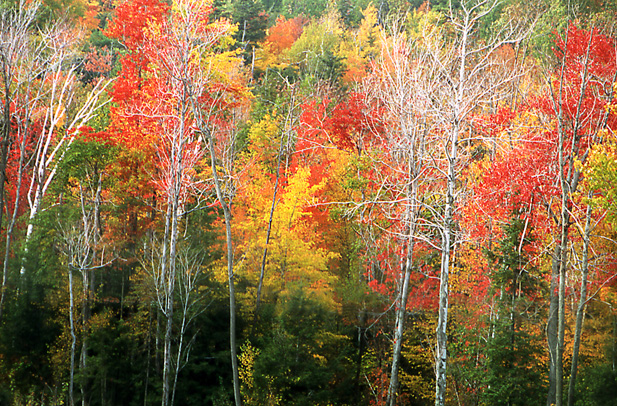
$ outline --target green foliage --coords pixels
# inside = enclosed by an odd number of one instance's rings
[[[210,294],[212,298],[208,309],[197,317],[188,336],[198,333],[192,343],[191,352],[191,361],[181,371],[178,380],[178,387],[176,395],[176,405],[197,406],[207,404],[226,406],[232,404],[232,386],[231,364],[229,352],[229,318],[228,299],[225,295],[225,286],[219,286],[212,281]],[[240,332],[245,320],[239,318],[238,323]],[[237,339],[242,340],[242,336]]]
[[[519,215],[515,214],[508,225],[504,227],[504,236],[497,249],[486,254],[489,260],[494,263],[492,274],[492,286],[495,292],[506,291],[507,293],[501,295],[501,302],[506,306],[514,300],[524,299],[528,295],[536,292],[538,288],[538,279],[534,275],[537,271],[527,257],[526,251],[529,244],[533,242],[533,231]]]
[[[612,364],[606,364],[598,365],[587,368],[581,372],[580,377],[577,381],[577,387],[580,397],[575,404],[577,406],[617,406],[617,372]]]
[[[74,180],[85,182],[88,186],[96,188],[96,184],[98,181],[98,175],[102,173],[107,165],[114,157],[116,152],[114,148],[102,142],[94,141],[78,140],[74,141],[66,153],[60,164],[55,184],[59,189],[76,186]]]
[[[341,17],[341,19],[347,27],[355,27],[359,26],[363,18],[363,14],[362,13],[370,4],[374,4],[374,2],[367,0],[337,0],[337,10]]]
[[[543,399],[546,389],[543,383],[544,366],[538,362],[542,349],[541,343],[543,337],[538,335],[530,334],[528,329],[513,326],[514,322],[506,317],[502,317],[493,324],[494,335],[490,340],[485,351],[487,357],[486,368],[487,372],[484,380],[486,387],[482,395],[485,405],[523,406],[542,405],[546,401]]]
[[[87,371],[81,372],[79,379],[88,379],[91,383],[90,390],[101,395],[95,397],[89,402],[93,406],[101,404],[99,398],[103,398],[108,404],[129,405],[143,404],[146,363],[148,359],[141,352],[139,347],[141,343],[135,339],[135,334],[131,331],[130,324],[123,320],[103,314],[99,318],[100,322],[96,324],[88,338],[88,343],[90,350]],[[158,378],[154,377],[149,378],[155,381]]]
[[[292,18],[296,16],[303,15],[309,17],[318,17],[322,16],[329,6],[329,0],[308,0],[304,1],[286,0],[281,0],[281,10],[283,15],[288,18]]]
[[[532,49],[538,58],[551,60],[553,56],[552,47],[554,43],[554,34],[563,32],[567,29],[568,19],[567,15],[568,11],[567,4],[560,0],[545,0],[544,5],[546,12],[541,15],[534,29],[535,34],[532,38]]]
[[[533,325],[539,321],[535,319],[534,305],[531,299],[538,291],[540,287],[534,274],[537,272],[527,257],[527,247],[533,240],[529,237],[532,233],[527,223],[516,214],[508,225],[504,227],[504,236],[496,253],[488,253],[488,257],[494,261],[492,277],[493,289],[498,296],[497,305],[497,312],[490,327],[492,331],[485,350],[486,358],[484,382],[486,388],[481,397],[487,405],[541,405],[545,401],[542,397],[545,390],[542,380],[544,368],[539,361],[542,348],[541,344],[542,340],[541,330]]]
[[[355,87],[370,102],[382,88],[369,77],[371,64],[380,59],[382,24],[402,15],[410,42],[418,38],[422,29],[448,24],[465,0],[432,0],[427,13],[424,0],[386,0],[371,4],[370,0],[216,0],[216,17],[225,16],[233,20],[235,44],[250,64],[253,47],[262,46],[262,60],[252,79],[254,98],[239,106],[223,106],[224,111],[237,107],[239,122],[223,124],[216,136],[239,135],[221,162],[238,181],[224,191],[233,197],[234,222],[240,220],[244,210],[256,219],[249,239],[234,227],[236,286],[241,306],[238,313],[242,390],[244,405],[366,405],[380,398],[387,386],[391,348],[392,313],[384,302],[387,293],[368,292],[365,260],[377,246],[368,229],[390,230],[398,219],[378,210],[376,189],[407,175],[372,160],[376,148],[386,156],[381,125],[363,123],[363,149],[352,152],[332,144],[333,130],[319,127],[332,109],[309,124],[300,107],[322,99],[331,107],[347,97],[345,86]],[[81,196],[91,210],[98,185],[102,186],[100,257],[115,258],[110,265],[92,271],[90,302],[82,298],[81,277],[75,281],[77,349],[88,347],[87,367],[76,367],[76,396],[79,403],[83,387],[90,406],[160,404],[164,318],[156,299],[156,289],[141,251],[164,231],[159,170],[139,147],[124,155],[128,145],[111,146],[111,140],[124,143],[134,110],[112,120],[123,100],[102,107],[70,147],[60,151],[56,175],[36,219],[28,251],[19,248],[24,238],[27,207],[25,192],[8,262],[7,287],[0,329],[0,405],[67,403],[69,345],[67,269],[62,230],[81,223]],[[450,401],[466,405],[540,405],[545,399],[544,307],[538,302],[546,297],[543,256],[539,256],[524,212],[516,211],[496,242],[494,237],[477,270],[487,287],[487,296],[465,291],[464,301],[453,300],[454,321],[449,325],[449,375]],[[200,260],[191,272],[202,271],[193,291],[196,306],[185,314],[194,319],[187,327],[174,404],[232,406],[233,393],[229,340],[229,300],[225,277],[214,280],[223,252],[221,212],[212,200],[208,172],[183,200],[178,249]],[[93,80],[103,76],[124,84],[113,91],[140,99],[133,107],[145,110],[158,98],[146,92],[156,85],[151,67],[137,56],[120,61],[121,43],[101,34],[113,12],[109,2],[89,25],[77,47],[83,52],[69,63],[83,71],[69,110],[60,118],[59,129],[80,107]],[[537,56],[552,58],[552,32],[564,30],[567,20],[576,16],[586,26],[613,23],[616,2],[545,0],[539,2],[503,1],[480,24],[471,39],[483,44],[512,21],[524,20],[544,9],[530,43],[522,43],[520,50],[532,48]],[[433,345],[436,315],[430,310],[408,315],[400,372],[401,404],[422,406],[434,403]],[[592,147],[581,173],[581,185],[596,192],[591,203],[608,211],[597,228],[602,233],[615,233],[617,191],[617,148],[606,132],[602,144]],[[609,361],[591,356],[588,344],[578,385],[577,406],[617,405],[617,375]],[[266,266],[269,279],[258,314],[254,313],[252,293],[261,263],[263,228],[270,210],[256,211],[259,204],[269,209],[281,132],[287,123],[291,141],[286,145]],[[423,215],[426,240],[418,241],[423,276],[438,276],[441,252],[433,247],[440,238],[432,227],[440,213],[439,193],[430,184],[443,168],[437,164],[420,183],[428,190],[422,207],[434,206]],[[39,40],[41,30],[67,12],[71,28],[91,4],[81,0],[47,0],[31,34]],[[594,321],[612,318],[589,307],[586,322],[586,344],[614,340],[608,328],[592,330]],[[444,130],[437,121],[427,124],[426,145],[434,164],[444,158],[434,137]],[[33,132],[27,146],[27,165],[33,164],[32,150],[46,114],[42,107],[32,113]],[[535,60],[526,59],[529,74],[520,77],[521,93],[541,85]],[[18,140],[10,139],[7,194],[14,193]],[[280,15],[300,18],[263,44],[267,28]],[[88,71],[84,54],[105,48],[106,54]],[[473,141],[474,160],[493,158],[482,142]],[[139,119],[139,138],[154,134],[151,120]],[[240,84],[249,69],[235,68],[223,71]],[[384,107],[367,103],[356,106],[365,118]],[[596,297],[608,303],[614,293],[608,283]],[[174,311],[173,336],[182,326],[182,312]],[[475,182],[461,167],[460,186]],[[432,67],[413,60],[410,69],[420,66],[429,77]],[[16,5],[17,0],[0,1],[0,12]],[[507,122],[509,143],[515,143],[514,124]],[[370,223],[355,221],[368,212],[377,219]],[[156,6],[156,1],[143,0],[135,10]],[[268,48],[287,32],[292,40]],[[391,277],[376,265],[375,279]],[[456,272],[456,288],[469,282]],[[382,255],[401,257],[399,246]],[[390,72],[392,60],[383,58],[383,71]],[[26,189],[34,168],[28,166],[24,183]],[[453,40],[453,31],[443,30],[444,41]],[[599,259],[610,250],[595,245]],[[415,52],[403,47],[396,51],[415,57]],[[401,196],[392,196],[392,203],[403,207]],[[173,299],[182,304],[179,283]],[[478,85],[493,83],[491,77],[482,77]],[[50,88],[41,88],[42,98],[49,97]],[[479,105],[472,118],[481,121]],[[265,166],[258,180],[257,165]],[[198,169],[209,169],[202,160]],[[317,142],[309,138],[319,131]]]
[[[265,404],[268,400],[279,399],[281,404],[308,405],[345,404],[343,397],[352,381],[351,375],[353,370],[346,365],[346,353],[351,350],[347,337],[334,329],[336,325],[334,315],[318,302],[308,297],[301,291],[296,291],[280,303],[278,313],[272,321],[272,329],[258,340],[259,353],[254,363],[254,386],[257,392],[254,396]]]
[[[341,36],[342,32],[338,14],[331,10],[327,15],[317,22],[313,22],[306,27],[298,40],[294,43],[290,49],[286,51],[286,56],[290,65],[297,65],[304,74],[312,77],[329,81],[335,83],[338,81],[345,69],[342,59],[338,54],[342,38]]]
[[[0,328],[0,386],[8,392],[4,394],[7,398],[18,399],[32,395],[38,399],[51,396],[49,390],[54,384],[54,366],[49,349],[54,343],[60,332],[60,326],[59,313],[46,297],[49,293],[50,286],[34,278],[23,277],[20,281],[20,287],[21,293],[10,298],[5,305],[3,322]]]
[[[233,37],[237,41],[237,45],[243,49],[245,61],[249,65],[251,62],[252,50],[256,43],[265,37],[268,20],[268,18],[261,0],[228,0],[221,8],[222,15],[231,19],[236,24],[238,28]]]

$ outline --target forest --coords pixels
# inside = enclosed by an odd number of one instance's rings
[[[214,405],[617,406],[617,51],[617,0],[0,0],[0,405],[165,406]]]

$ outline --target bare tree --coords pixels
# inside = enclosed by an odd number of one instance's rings
[[[196,333],[185,343],[187,332],[196,317],[200,315],[207,307],[208,303],[203,292],[199,292],[198,289],[203,278],[203,255],[191,251],[186,247],[179,252],[178,267],[177,266],[178,275],[178,295],[180,303],[181,319],[178,337],[177,351],[175,360],[174,379],[171,395],[171,404],[174,405],[175,394],[179,371],[188,363],[191,347],[196,337]]]
[[[576,317],[576,321],[572,357],[570,378],[568,392],[568,406],[574,406],[575,389],[578,369],[578,361],[586,306],[588,298],[588,289],[589,259],[592,225],[592,205],[588,204],[585,213],[585,223],[581,234],[583,238],[582,255],[580,260],[581,274],[581,286],[579,303],[577,308]],[[589,193],[588,198],[592,199],[592,193]]]
[[[384,132],[375,134],[378,140],[376,147],[366,152],[378,167],[376,190],[380,191],[373,198],[379,205],[379,214],[371,212],[397,225],[393,228],[383,230],[388,237],[396,241],[396,245],[404,247],[402,251],[404,255],[398,264],[393,265],[397,290],[394,306],[396,314],[392,354],[391,374],[386,404],[390,406],[395,406],[399,387],[398,377],[411,273],[417,265],[415,262],[414,249],[419,236],[422,211],[421,196],[427,177],[425,171],[427,122],[419,113],[426,110],[425,101],[417,97],[417,81],[421,79],[418,67],[422,62],[415,52],[415,44],[398,31],[398,27],[394,27],[391,38],[382,38],[382,54],[374,70],[364,84],[366,95],[380,106],[384,107]]]
[[[455,34],[453,40],[444,39],[442,45],[437,32],[423,32],[423,38],[428,56],[426,90],[423,95],[430,104],[427,113],[441,130],[436,140],[438,147],[430,159],[434,162],[440,162],[437,167],[444,177],[443,210],[435,214],[438,221],[435,225],[441,236],[441,259],[436,357],[436,406],[443,406],[445,402],[447,359],[447,328],[449,304],[449,275],[455,249],[459,239],[455,215],[462,191],[458,181],[458,175],[465,162],[465,158],[460,149],[460,144],[470,137],[469,113],[506,98],[511,88],[507,85],[522,74],[512,60],[504,60],[496,55],[503,45],[518,45],[527,35],[531,27],[528,21],[518,22],[511,18],[485,42],[478,39],[477,27],[500,3],[496,0],[462,1],[459,11],[451,11],[447,22]]]
[[[209,150],[212,173],[217,200],[221,206],[224,217],[226,241],[226,251],[230,314],[230,344],[235,404],[241,406],[242,402],[240,390],[237,350],[236,329],[235,275],[234,270],[234,255],[232,233],[232,225],[231,206],[233,201],[235,189],[232,164],[235,153],[235,136],[232,132],[229,138],[222,136],[223,151],[217,148],[217,131],[209,126],[207,120],[201,119],[197,123],[204,136],[203,140]],[[219,173],[220,168],[223,168],[223,174]],[[195,105],[196,111],[201,109]],[[224,165],[218,165],[222,161]]]
[[[169,402],[171,406],[174,402],[179,373],[189,360],[190,351],[195,335],[187,340],[187,332],[194,319],[205,310],[208,304],[205,293],[199,291],[200,282],[203,278],[203,257],[186,246],[179,246],[176,251],[174,291],[169,292],[169,276],[164,280],[161,271],[163,267],[162,260],[165,256],[163,251],[166,247],[163,240],[157,239],[153,233],[150,238],[144,243],[144,255],[141,259],[141,264],[152,279],[152,285],[154,289],[154,298],[162,310],[172,300],[167,296],[173,296],[174,318],[172,325],[179,318],[179,328],[170,336],[169,353]]]
[[[592,28],[583,39],[570,27],[564,37],[556,74],[549,77],[548,82],[553,113],[556,119],[557,143],[557,165],[559,191],[559,212],[552,215],[559,232],[555,236],[557,243],[553,252],[549,312],[546,329],[549,353],[549,387],[546,405],[562,406],[564,389],[563,378],[563,355],[565,335],[565,326],[567,270],[570,266],[569,253],[571,227],[577,219],[573,199],[579,188],[582,177],[582,173],[576,162],[585,162],[590,150],[583,140],[591,140],[590,144],[601,140],[601,131],[605,130],[610,112],[597,107],[604,103],[611,103],[614,97],[611,85],[617,78],[617,71],[613,72],[602,68],[598,71],[596,59],[604,56],[609,51],[615,55],[615,41],[607,42],[613,49],[597,48],[603,42],[597,30]],[[575,338],[580,339],[585,301],[586,287],[588,260],[586,252],[589,248],[589,230],[587,224],[583,233],[583,255],[584,261],[582,268],[585,283],[581,287],[581,301],[577,315]],[[577,363],[573,361],[571,382],[575,383]],[[584,46],[585,51],[584,55],[577,55],[575,50],[580,44]],[[583,215],[586,219],[585,223],[590,220],[591,212],[589,207]],[[573,402],[573,385],[569,390],[569,402]],[[572,354],[577,361],[578,344]],[[573,43],[582,40],[588,43],[578,44]],[[585,102],[593,100],[592,105]]]
[[[18,148],[19,157],[12,214],[7,223],[2,283],[0,294],[0,319],[5,295],[11,242],[22,196],[22,185],[26,168],[31,165],[33,174],[28,193],[30,213],[26,237],[26,248],[34,227],[33,220],[40,210],[42,199],[54,176],[62,155],[78,133],[80,128],[90,120],[100,105],[98,101],[109,82],[98,81],[81,101],[75,95],[80,85],[77,79],[75,61],[81,33],[63,21],[58,21],[45,29],[39,29],[34,25],[40,4],[21,1],[15,7],[3,10],[0,14],[0,79],[2,83],[2,110],[0,152],[0,207],[8,207],[5,200],[6,170],[10,149]],[[37,139],[33,160],[27,160],[26,145],[31,137]],[[42,125],[39,133],[34,132],[34,123]],[[0,223],[4,212],[4,208],[0,213]],[[26,271],[22,264],[22,274]]]
[[[210,151],[214,187],[225,217],[230,275],[230,341],[236,401],[240,405],[235,336],[235,297],[233,275],[233,247],[231,241],[231,224],[230,203],[233,193],[226,193],[218,172],[219,157],[214,144],[221,121],[227,112],[228,100],[234,98],[233,85],[229,85],[227,76],[237,72],[226,72],[214,64],[225,61],[237,61],[236,55],[218,55],[213,49],[214,45],[229,32],[230,26],[227,22],[208,23],[210,5],[200,0],[180,0],[175,3],[171,13],[165,20],[153,25],[147,33],[144,48],[152,64],[153,83],[158,101],[152,104],[141,106],[140,114],[155,120],[160,128],[157,151],[160,164],[159,186],[165,198],[164,234],[161,243],[160,259],[156,265],[159,306],[166,319],[163,365],[163,387],[162,406],[170,405],[173,400],[171,393],[173,316],[175,309],[174,296],[177,272],[178,239],[181,222],[186,213],[186,206],[189,198],[202,196],[205,189],[204,180],[197,177],[194,169],[206,151]],[[233,144],[226,157],[229,163],[233,161]],[[202,145],[204,136],[207,142]]]
[[[486,40],[478,38],[478,27],[486,16],[493,12],[499,4],[498,0],[463,1],[458,9],[450,8],[450,13],[440,25],[425,23],[419,25],[422,29],[409,48],[414,51],[409,55],[416,61],[412,64],[413,74],[405,79],[413,94],[398,96],[399,103],[407,103],[416,122],[416,140],[421,140],[421,155],[408,148],[407,155],[424,163],[428,168],[421,171],[410,165],[408,180],[421,176],[424,171],[429,171],[434,178],[432,189],[433,197],[409,208],[408,242],[412,240],[414,224],[421,220],[423,233],[416,233],[417,237],[441,250],[439,301],[439,314],[437,327],[436,362],[436,406],[443,406],[445,401],[447,358],[447,328],[449,304],[449,276],[455,249],[461,237],[454,217],[463,192],[459,180],[459,174],[466,162],[466,156],[460,147],[462,142],[473,142],[469,114],[506,98],[510,89],[508,84],[521,75],[515,61],[501,59],[497,54],[502,47],[508,45],[516,46],[526,37],[533,21],[518,21],[514,18],[508,19]],[[394,404],[396,381],[390,383],[389,404]],[[408,197],[418,200],[418,192],[410,181]],[[408,249],[408,258],[406,268],[412,266],[412,250]],[[407,146],[416,148],[420,144],[411,143]],[[422,210],[428,214],[421,217]],[[417,118],[421,116],[424,123]]]
[[[115,258],[108,258],[101,249],[100,242],[100,225],[98,221],[100,214],[100,182],[98,182],[93,200],[87,201],[83,184],[79,183],[79,204],[81,215],[78,224],[67,224],[60,220],[58,226],[60,231],[59,242],[59,247],[67,261],[67,268],[69,287],[69,325],[71,338],[70,353],[70,361],[68,401],[70,405],[74,405],[74,381],[77,339],[77,330],[75,317],[74,272],[80,272],[82,281],[81,312],[81,327],[82,334],[81,341],[82,345],[79,363],[80,370],[85,374],[87,366],[88,347],[87,342],[87,331],[91,308],[92,288],[91,283],[93,271],[105,267],[112,263]],[[82,406],[88,405],[87,383],[83,380],[80,385],[82,396]]]
[[[16,9],[6,9],[0,12],[0,96],[2,97],[0,125],[0,209],[0,225],[4,214],[5,200],[6,169],[8,161],[9,148],[13,134],[12,126],[16,127],[17,134],[16,138],[21,140],[20,169],[24,158],[24,147],[32,112],[31,104],[38,99],[37,91],[33,89],[34,83],[36,78],[44,68],[41,63],[41,47],[34,44],[32,40],[32,30],[40,3],[33,3],[28,6],[24,0],[17,4]],[[18,205],[15,201],[13,216],[7,228],[7,238],[2,278],[2,284],[0,288],[0,321],[2,316],[7,280],[8,262],[12,230],[17,212]],[[18,196],[21,188],[21,175],[17,188]]]

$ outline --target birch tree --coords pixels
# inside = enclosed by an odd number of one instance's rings
[[[230,328],[230,344],[233,379],[234,397],[236,406],[241,406],[242,402],[240,390],[236,334],[236,312],[234,258],[234,246],[232,236],[232,221],[231,208],[235,192],[234,170],[233,163],[236,150],[236,133],[223,131],[219,133],[216,128],[211,125],[204,115],[203,107],[194,102],[193,108],[198,115],[197,125],[201,132],[203,143],[208,149],[216,199],[224,215],[226,250],[226,262],[229,294]]]
[[[521,72],[516,60],[505,60],[497,55],[503,46],[516,46],[526,38],[533,24],[534,20],[517,20],[506,15],[487,40],[479,39],[478,27],[489,14],[495,11],[500,4],[499,0],[474,0],[462,2],[457,10],[450,6],[450,12],[440,27],[433,25],[424,25],[419,35],[418,44],[423,53],[422,78],[419,83],[417,96],[426,102],[426,109],[422,113],[432,124],[434,128],[427,143],[431,145],[427,159],[443,181],[439,202],[424,206],[434,220],[431,225],[438,236],[438,245],[441,255],[436,353],[436,406],[443,406],[445,402],[447,363],[447,332],[449,301],[449,275],[455,260],[454,253],[462,238],[455,219],[459,202],[464,195],[458,176],[467,162],[465,144],[472,143],[471,114],[506,99],[511,88],[507,85],[520,76]]]
[[[400,262],[392,265],[396,288],[394,307],[396,315],[393,342],[391,370],[386,404],[392,406],[396,404],[399,386],[398,378],[411,274],[417,266],[414,249],[419,239],[421,217],[422,213],[421,192],[426,189],[425,183],[428,177],[425,171],[427,121],[419,114],[426,109],[424,100],[416,97],[418,79],[422,80],[418,67],[423,61],[415,55],[413,42],[407,39],[405,35],[397,31],[395,26],[392,38],[382,38],[382,54],[372,74],[367,79],[364,85],[369,98],[374,99],[384,110],[384,132],[376,134],[378,147],[366,152],[378,167],[375,189],[383,192],[376,195],[372,198],[379,206],[379,216],[396,225],[383,231],[401,247]]]
[[[99,81],[86,91],[84,99],[76,94],[84,91],[78,80],[75,61],[82,34],[79,30],[60,20],[43,29],[39,29],[35,25],[40,3],[19,2],[15,7],[3,10],[0,16],[0,76],[2,83],[2,114],[0,158],[0,205],[5,208],[5,185],[7,181],[7,165],[11,149],[17,149],[19,153],[15,183],[15,196],[12,213],[7,223],[2,289],[0,293],[0,318],[2,313],[7,276],[11,242],[22,195],[22,186],[28,170],[33,170],[27,194],[30,211],[26,239],[26,250],[34,225],[33,220],[40,210],[43,197],[54,177],[63,154],[78,134],[80,130],[93,116],[100,105],[99,100],[109,81]],[[34,156],[29,161],[30,154],[26,154],[26,147],[33,139],[35,144]],[[22,263],[21,275],[26,271]],[[1,210],[0,222],[5,211]]]
[[[545,112],[554,119],[554,126],[548,126],[547,131],[556,133],[556,163],[558,175],[559,195],[558,213],[551,213],[558,230],[555,235],[556,242],[552,258],[549,312],[547,323],[547,337],[549,353],[549,385],[547,405],[562,405],[564,388],[563,379],[563,355],[565,336],[566,289],[571,239],[571,227],[578,215],[573,198],[579,189],[583,174],[576,162],[585,163],[590,151],[589,146],[601,139],[601,135],[614,120],[614,115],[605,107],[613,101],[612,85],[617,79],[616,41],[600,34],[597,29],[579,30],[571,24],[564,36],[557,40],[557,50],[558,66],[548,78],[549,100]],[[582,234],[585,241],[583,251],[589,250],[589,230],[587,223]],[[575,336],[580,336],[581,321],[577,322]],[[581,318],[585,303],[583,300],[578,312]],[[581,216],[588,219],[591,214],[583,210]],[[582,264],[582,269],[585,274],[588,264]],[[581,294],[586,293],[586,287],[583,283]],[[584,263],[589,260],[583,252]],[[576,369],[572,376],[576,381]]]
[[[81,340],[81,350],[79,358],[79,369],[85,376],[88,359],[88,349],[87,330],[90,320],[93,293],[92,289],[93,271],[110,265],[115,259],[107,256],[101,246],[100,225],[101,196],[101,183],[99,177],[92,197],[88,199],[85,185],[80,182],[76,188],[78,195],[79,220],[72,224],[60,220],[58,226],[60,231],[59,242],[59,247],[67,262],[67,266],[69,297],[69,326],[71,339],[70,348],[70,359],[68,401],[69,405],[75,405],[74,392],[77,350],[78,337]],[[83,377],[80,385],[82,406],[89,405],[88,385]],[[82,290],[80,300],[75,299],[74,286],[74,275],[77,271],[81,276],[81,286]],[[76,306],[81,300],[81,319],[79,325],[76,319]],[[81,330],[81,338],[77,335]]]
[[[32,171],[27,193],[29,210],[28,225],[26,233],[25,248],[27,253],[30,238],[34,229],[34,219],[42,208],[42,201],[57,173],[59,165],[68,149],[82,130],[104,104],[99,101],[111,81],[101,79],[82,95],[79,94],[81,86],[77,74],[78,66],[72,63],[77,54],[81,34],[62,22],[57,27],[44,36],[45,52],[50,55],[46,63],[46,71],[41,85],[47,86],[45,90],[42,124],[42,129],[35,139],[35,145],[31,165]],[[21,274],[25,274],[25,268],[22,263]]]
[[[210,2],[199,0],[180,0],[172,4],[171,13],[160,22],[152,21],[145,32],[144,51],[151,64],[152,80],[148,81],[146,91],[157,99],[135,107],[135,113],[152,119],[158,129],[157,154],[159,164],[158,188],[165,198],[164,233],[161,242],[160,260],[156,264],[156,284],[159,306],[166,319],[163,365],[163,406],[171,405],[172,351],[173,318],[175,309],[174,296],[176,282],[178,237],[190,197],[201,197],[207,188],[204,183],[208,179],[198,178],[195,168],[209,150],[214,188],[225,217],[229,265],[233,270],[233,250],[230,231],[229,195],[225,194],[218,172],[215,144],[216,131],[228,125],[225,115],[232,99],[238,95],[243,86],[229,81],[227,76],[237,74],[239,60],[234,53],[218,53],[214,47],[231,32],[229,23],[224,21],[210,23],[208,19],[212,9]],[[230,341],[236,401],[240,405],[235,337],[235,299],[233,271],[230,271]],[[228,157],[233,163],[233,152]]]
[[[0,207],[5,208],[6,167],[8,162],[9,146],[16,130],[16,139],[21,139],[20,145],[22,153],[20,157],[20,168],[24,158],[24,146],[33,110],[32,105],[34,100],[38,100],[38,92],[32,89],[36,78],[44,68],[40,56],[42,49],[32,42],[32,30],[40,3],[35,3],[28,5],[22,1],[17,4],[16,9],[5,9],[0,14],[0,96],[2,97],[0,127]],[[5,256],[0,291],[0,321],[2,316],[7,279],[9,251],[12,234],[12,228],[18,204],[15,204],[15,211],[7,229]],[[3,208],[0,212],[0,225],[4,214]],[[21,182],[18,182],[17,193],[19,194]]]

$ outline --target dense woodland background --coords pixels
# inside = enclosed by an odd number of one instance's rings
[[[510,405],[617,405],[617,137],[617,17],[616,1],[516,0],[407,1],[403,0],[169,0],[3,0],[0,4],[0,203],[2,277],[0,294],[0,404],[13,405]]]

